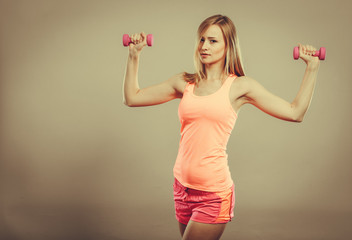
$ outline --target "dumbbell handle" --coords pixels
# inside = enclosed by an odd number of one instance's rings
[[[128,34],[124,34],[123,37],[123,44],[125,47],[129,45],[130,42],[131,44],[131,40]],[[148,34],[147,37],[147,44],[148,46],[152,46],[153,44],[153,36],[152,34]]]
[[[325,60],[326,55],[326,51],[325,47],[322,47],[311,56],[315,56],[319,57],[320,60]],[[294,59],[297,60],[299,57],[299,47],[294,47],[293,54]]]

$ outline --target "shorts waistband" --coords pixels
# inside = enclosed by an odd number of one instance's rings
[[[188,192],[186,193],[191,193],[193,195],[206,195],[210,193],[214,193],[212,192],[205,191],[189,188],[184,186],[175,178],[174,177],[176,185],[175,187],[181,189],[183,191]]]

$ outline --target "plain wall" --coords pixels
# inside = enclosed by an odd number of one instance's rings
[[[302,123],[293,123],[274,118],[251,105],[243,105],[227,146],[229,165],[236,188],[235,218],[228,224],[222,239],[296,239],[346,239],[351,236],[352,210],[351,109],[351,39],[352,5],[350,1],[284,1],[280,0],[202,1],[118,1],[0,0],[0,78],[0,167],[1,239],[37,240],[76,239],[181,239],[174,214],[173,191],[173,167],[177,154],[180,137],[180,125],[177,113],[180,98],[155,106],[130,108],[123,104],[123,85],[128,49],[122,45],[122,35],[143,32],[154,34],[154,46],[142,49],[138,76],[140,89],[157,84],[180,72],[194,72],[193,61],[194,43],[198,26],[206,18],[215,14],[222,14],[231,18],[236,25],[246,74],[261,83],[266,89],[290,102],[295,98],[303,78],[305,62],[293,60],[292,49],[299,43],[312,45],[318,49],[323,46],[327,49],[326,60],[321,62],[312,102]]]

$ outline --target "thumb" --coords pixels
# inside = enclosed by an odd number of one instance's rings
[[[142,33],[141,31],[141,35],[144,42],[146,39],[146,35],[144,31]]]
[[[300,55],[303,53],[303,48],[301,43],[298,43]]]

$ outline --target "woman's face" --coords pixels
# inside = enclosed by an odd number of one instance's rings
[[[200,43],[199,44],[198,49],[202,63],[205,64],[213,64],[223,60],[225,60],[226,53],[225,50],[225,42],[221,29],[218,25],[211,25],[203,34],[200,39]]]

